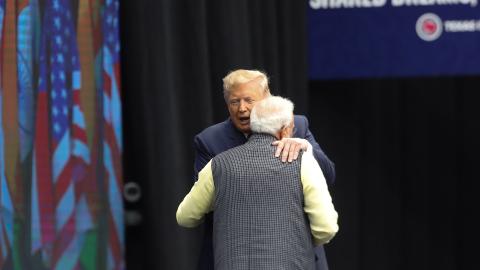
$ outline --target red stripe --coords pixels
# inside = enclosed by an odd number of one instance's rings
[[[79,105],[82,103],[79,101],[81,101],[80,92],[78,89],[74,89],[73,92],[73,103]]]
[[[67,190],[69,186],[72,182],[72,170],[73,166],[71,158],[70,157],[62,171],[58,177],[55,184],[55,195],[57,207],[60,202],[64,194]]]
[[[105,134],[106,142],[108,145],[110,149],[111,153],[111,158],[113,165],[113,167],[117,184],[120,190],[121,190],[122,186],[122,182],[121,178],[122,174],[121,153],[116,142],[114,131],[112,126],[106,123],[105,128]]]
[[[114,75],[115,75],[114,79],[116,83],[118,91],[118,94],[121,99],[121,80],[120,73],[121,75],[120,63],[118,62],[114,64]]]
[[[106,94],[109,100],[112,96],[112,80],[106,71],[103,71],[103,90],[104,94]]]
[[[74,124],[72,128],[72,132],[73,138],[82,141],[86,146],[87,144],[87,135],[84,129],[79,126],[75,124]]]
[[[49,124],[47,105],[47,92],[41,91],[38,95],[38,100],[36,118],[35,151],[35,160],[36,164],[38,196],[39,199],[38,204],[40,212],[40,216],[42,237],[42,244],[50,243],[53,242],[55,235],[55,227],[51,224],[55,224],[55,215],[54,200],[52,176],[51,165],[51,155],[49,139],[49,132],[48,128]]]
[[[104,84],[104,89],[103,89],[105,94],[106,94],[109,100],[111,97],[111,92],[112,82],[110,77],[104,70],[103,74]]]

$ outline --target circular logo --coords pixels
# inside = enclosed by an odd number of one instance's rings
[[[440,37],[441,33],[442,33],[443,27],[441,19],[436,14],[430,13],[426,13],[419,17],[419,18],[416,23],[416,31],[419,37],[424,40],[427,41],[433,41]]]

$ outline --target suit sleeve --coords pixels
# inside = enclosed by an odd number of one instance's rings
[[[320,166],[324,175],[328,185],[332,185],[335,181],[336,174],[335,173],[335,165],[326,155],[323,151],[320,146],[316,141],[313,135],[309,129],[309,124],[307,118],[303,116],[304,121],[305,119],[306,129],[305,139],[312,145],[314,158],[316,159]]]
[[[198,177],[198,174],[202,168],[204,168],[209,161],[213,158],[213,155],[209,152],[202,139],[198,134],[194,139],[195,158],[194,163],[194,181],[197,181]]]

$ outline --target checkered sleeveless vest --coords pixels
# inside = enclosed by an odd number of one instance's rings
[[[314,254],[311,234],[308,220],[303,210],[304,203],[302,186],[300,176],[301,154],[298,160],[291,163],[282,163],[280,159],[274,157],[275,147],[270,144],[276,139],[272,135],[260,134],[253,134],[245,144],[229,150],[218,155],[212,160],[212,169],[215,188],[215,196],[213,238],[215,263],[215,270],[275,270],[314,269]]]

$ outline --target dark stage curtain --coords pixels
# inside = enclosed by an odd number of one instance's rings
[[[138,211],[144,220],[136,226],[127,226],[127,264],[130,269],[192,269],[197,262],[200,239],[202,228],[194,230],[181,229],[176,223],[175,212],[181,200],[191,187],[193,168],[193,136],[207,126],[226,119],[227,113],[223,99],[221,79],[231,70],[238,68],[248,68],[264,70],[270,75],[272,92],[290,97],[296,104],[297,113],[307,112],[306,27],[306,3],[302,1],[254,0],[247,1],[227,0],[204,1],[152,0],[148,1],[123,1],[121,6],[122,70],[124,108],[123,112],[125,149],[124,162],[125,183],[134,182],[139,184],[143,191],[142,200],[135,202],[126,202],[125,207],[130,212]]]
[[[331,269],[353,270],[416,269],[480,269],[480,263],[476,254],[478,239],[478,198],[478,191],[476,183],[480,178],[478,169],[480,148],[479,99],[480,77],[459,77],[455,78],[429,78],[334,81],[311,82],[309,119],[312,131],[320,139],[326,151],[336,163],[337,181],[332,190],[334,201],[339,214],[340,232],[326,249]]]
[[[305,1],[249,1],[219,0],[211,1],[146,0],[142,1],[122,1],[121,6],[122,66],[124,134],[124,165],[125,183],[134,182],[142,186],[143,196],[138,202],[125,202],[125,208],[130,212],[138,211],[142,216],[142,222],[126,227],[127,269],[195,269],[203,228],[189,230],[180,228],[175,222],[175,210],[192,185],[193,156],[192,139],[195,134],[211,124],[224,120],[227,115],[222,95],[221,78],[229,71],[236,68],[261,68],[271,75],[273,92],[289,97],[296,103],[297,113],[308,113],[311,129],[328,156],[337,164],[337,182],[331,190],[339,215],[340,233],[325,247],[331,270],[454,269],[477,269],[475,232],[479,225],[472,220],[477,216],[475,203],[478,196],[475,183],[480,179],[478,171],[479,136],[478,77],[328,81],[307,83],[306,54]]]

